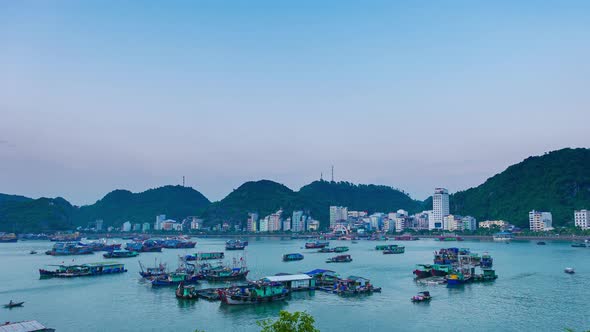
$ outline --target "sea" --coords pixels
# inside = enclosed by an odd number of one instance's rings
[[[287,301],[249,306],[229,306],[217,302],[180,300],[175,297],[174,288],[154,289],[139,277],[139,260],[146,266],[163,261],[173,268],[178,266],[179,256],[198,252],[223,251],[226,238],[198,238],[195,249],[164,249],[162,253],[143,253],[134,258],[118,259],[129,269],[125,274],[67,279],[40,279],[38,269],[49,264],[103,262],[102,252],[86,256],[51,257],[43,253],[54,244],[48,241],[23,241],[0,244],[0,304],[16,301],[26,301],[22,308],[0,309],[0,322],[11,321],[36,320],[60,332],[85,331],[260,331],[257,321],[276,318],[281,310],[309,312],[315,319],[315,326],[322,331],[562,331],[567,328],[582,332],[590,329],[590,248],[573,248],[569,242],[548,241],[546,246],[538,246],[535,241],[514,241],[508,243],[479,240],[468,240],[461,242],[439,242],[432,239],[421,239],[417,241],[331,241],[331,246],[348,246],[353,259],[351,263],[326,264],[324,260],[334,255],[304,248],[305,241],[287,238],[251,237],[246,251],[226,251],[226,263],[244,257],[251,272],[248,278],[257,279],[279,273],[299,273],[321,268],[334,270],[343,277],[353,275],[368,278],[376,286],[382,287],[382,293],[353,297],[344,297],[320,291],[294,293]],[[495,282],[470,284],[449,288],[444,285],[423,286],[415,283],[412,272],[416,263],[432,263],[433,253],[443,247],[470,248],[473,253],[491,253],[498,278]],[[394,243],[406,246],[405,254],[384,255],[374,247],[385,243]],[[418,291],[429,290],[433,299],[428,303],[413,303],[409,300]],[[282,262],[282,254],[304,253],[304,261]],[[203,281],[199,286],[203,288],[224,286]],[[565,267],[573,267],[577,273],[572,275],[564,273]],[[30,255],[30,250],[36,250],[40,254]]]

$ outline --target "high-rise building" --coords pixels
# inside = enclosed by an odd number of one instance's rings
[[[259,231],[262,232],[268,232],[269,230],[269,216],[259,220]]]
[[[471,216],[464,216],[461,220],[462,226],[462,230],[473,231],[475,231],[477,228],[477,223],[475,218]]]
[[[462,230],[462,223],[461,221],[462,217],[458,215],[445,215],[443,218],[443,228],[444,230],[453,231]]]
[[[258,222],[258,213],[254,212],[250,213],[248,213],[247,227],[247,231],[250,232],[256,232],[258,228],[257,226]]]
[[[337,206],[330,206],[330,229],[334,229],[337,223],[347,221],[348,215],[348,209],[347,207]]]
[[[287,219],[283,221],[282,226],[283,224],[282,229],[283,231],[287,231],[291,230],[291,218],[287,218]]]
[[[449,197],[448,190],[444,188],[436,188],[433,197],[433,216],[432,221],[429,221],[429,230],[438,229],[440,230],[444,228],[443,220],[444,216],[449,215],[450,210],[449,207]]]
[[[304,232],[305,230],[305,225],[304,212],[302,211],[293,211],[291,222],[292,222],[291,229],[294,232]]]
[[[125,232],[130,232],[132,227],[132,224],[128,221],[127,221],[123,223],[122,227],[122,231]]]
[[[529,212],[529,220],[530,230],[537,232],[544,231],[548,231],[553,229],[552,224],[552,216],[551,212],[542,212],[533,210]]]
[[[96,231],[102,231],[103,229],[103,223],[104,223],[102,219],[97,219],[95,223],[96,223],[95,228]]]
[[[578,210],[574,211],[574,218],[575,226],[580,228],[584,230],[586,230],[590,229],[590,210],[582,209],[584,210]]]
[[[141,227],[142,227],[140,223],[136,223],[134,224],[133,225],[132,229],[134,232],[138,232],[141,231]]]
[[[142,228],[142,232],[144,232],[144,233],[149,231],[150,229],[150,223],[146,222],[144,224],[143,222]]]
[[[283,210],[282,212],[282,209],[272,214],[269,217],[268,231],[271,232],[280,231],[281,229],[281,217]]]
[[[166,219],[166,215],[164,214],[160,215],[157,215],[156,217],[156,221],[154,225],[154,230],[162,230],[163,228],[162,224]]]

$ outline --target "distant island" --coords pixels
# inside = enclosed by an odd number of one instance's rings
[[[413,199],[401,190],[389,186],[377,185],[357,185],[347,182],[315,181],[295,191],[281,184],[267,180],[245,182],[219,202],[212,202],[194,188],[179,186],[166,186],[137,193],[132,193],[126,190],[113,190],[94,204],[77,207],[60,197],[34,199],[16,195],[0,194],[0,232],[47,232],[85,227],[99,219],[107,226],[119,227],[125,222],[138,223],[153,222],[156,215],[164,214],[169,217],[180,219],[192,216],[202,219],[205,224],[210,225],[221,223],[245,223],[249,212],[267,215],[281,209],[288,215],[299,209],[319,220],[322,229],[329,225],[329,206],[346,206],[351,209],[371,212],[404,210],[412,213],[432,209],[432,198],[422,201]],[[453,214],[470,215],[480,220],[502,219],[520,227],[528,227],[528,212],[534,209],[553,212],[554,226],[573,226],[573,209],[590,209],[590,149],[581,148],[573,149],[566,148],[526,159],[493,176],[479,186],[450,195],[450,209]]]

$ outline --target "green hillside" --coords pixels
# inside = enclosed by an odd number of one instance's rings
[[[25,233],[26,232],[39,232],[72,229],[74,226],[71,217],[75,209],[71,204],[64,199],[59,197],[54,199],[48,198],[42,198],[34,200],[31,199],[6,202],[0,205],[0,231]]]
[[[501,173],[490,178],[480,186],[456,193],[450,198],[451,212],[461,214],[475,216],[478,220],[495,219],[503,219],[522,227],[528,227],[528,212],[533,209],[552,212],[554,226],[573,226],[573,213],[574,209],[590,208],[590,149],[573,149],[569,148],[551,152],[541,156],[530,157],[519,163],[511,166]]]

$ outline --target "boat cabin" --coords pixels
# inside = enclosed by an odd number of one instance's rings
[[[281,275],[268,276],[261,279],[266,282],[275,283],[279,283],[283,285],[287,290],[292,291],[297,291],[314,290],[316,287],[316,280],[310,276],[306,274],[296,274],[292,275],[290,274]]]

